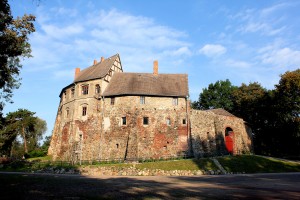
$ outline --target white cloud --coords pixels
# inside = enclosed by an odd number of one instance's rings
[[[192,54],[191,50],[187,47],[181,47],[172,51],[166,51],[162,52],[166,55],[175,56],[191,56]]]
[[[290,5],[286,3],[282,3],[280,4],[276,4],[266,8],[259,10],[252,9],[248,9],[244,10],[233,16],[229,16],[230,18],[235,20],[235,21],[239,22],[238,26],[237,31],[243,33],[259,33],[263,35],[271,36],[278,35],[285,32],[286,28],[287,28],[283,22],[284,16],[281,12],[278,18],[278,11],[281,11]]]
[[[291,49],[291,48],[286,47],[282,48],[273,48],[270,46],[268,46],[263,48],[258,52],[262,54],[261,55],[259,58],[263,64],[269,64],[274,66],[275,67],[285,68],[298,67],[300,66],[300,51]]]
[[[251,67],[251,64],[247,62],[238,60],[230,59],[228,59],[224,61],[224,64],[229,67],[238,68],[247,68]]]
[[[199,51],[199,53],[204,55],[208,57],[212,57],[219,56],[225,53],[226,53],[227,49],[224,46],[216,44],[207,44],[203,46]]]

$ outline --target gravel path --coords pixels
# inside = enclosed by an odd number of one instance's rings
[[[300,199],[300,173],[261,174],[203,176],[184,177],[174,176],[157,176],[111,177],[106,176],[96,177],[89,177],[77,175],[29,174],[31,173],[4,173],[0,172],[0,198],[3,199],[96,199]]]

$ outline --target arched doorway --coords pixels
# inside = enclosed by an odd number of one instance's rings
[[[227,151],[231,154],[233,154],[234,140],[234,134],[233,130],[229,127],[228,126],[225,130],[225,144]]]

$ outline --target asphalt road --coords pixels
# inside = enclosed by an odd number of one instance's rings
[[[295,199],[300,200],[300,173],[261,174],[226,175],[208,176],[198,176],[184,177],[180,176],[172,177],[160,176],[110,177],[106,176],[96,177],[89,177],[77,175],[65,175],[18,173],[4,173],[0,172],[0,199]]]

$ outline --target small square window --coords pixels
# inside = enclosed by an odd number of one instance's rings
[[[83,107],[82,108],[82,116],[86,116],[87,112],[87,107],[85,106]]]
[[[147,117],[143,117],[143,125],[148,125],[149,123],[149,118]]]
[[[122,117],[122,125],[126,125],[126,117]]]
[[[186,124],[186,119],[183,119],[182,122],[182,124]]]
[[[145,104],[145,96],[140,96],[140,104]]]
[[[173,98],[173,103],[174,107],[176,105],[178,105],[178,98]]]
[[[112,97],[111,100],[111,105],[114,105],[115,103],[115,97]]]

